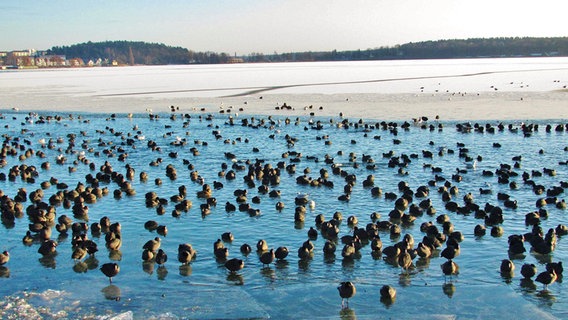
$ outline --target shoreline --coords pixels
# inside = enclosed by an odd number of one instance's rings
[[[340,94],[271,94],[230,97],[173,97],[166,95],[115,97],[101,97],[68,93],[59,94],[49,93],[25,94],[5,93],[0,104],[0,112],[15,110],[22,112],[81,112],[133,114],[156,113],[171,113],[171,106],[175,107],[177,113],[192,113],[215,114],[219,116],[239,115],[280,116],[305,116],[334,117],[342,113],[344,117],[374,120],[408,120],[423,116],[433,119],[438,116],[441,121],[510,120],[561,120],[568,119],[568,90],[563,90],[544,92],[527,92],[523,91],[464,93],[415,93],[392,94],[370,93]],[[281,108],[285,104],[290,108]]]

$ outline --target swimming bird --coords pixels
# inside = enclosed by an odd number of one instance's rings
[[[410,254],[407,250],[405,250],[398,256],[398,260],[397,261],[399,265],[403,270],[403,272],[409,273],[408,272],[408,270],[412,264],[412,258]]]
[[[268,246],[267,242],[263,239],[262,239],[258,241],[256,246],[258,251],[263,252],[268,250]]]
[[[240,250],[243,255],[247,255],[251,253],[252,249],[251,246],[246,243],[242,245],[241,244]]]
[[[150,220],[146,222],[145,221],[144,228],[150,231],[156,230],[158,227],[158,222],[154,220]]]
[[[26,235],[22,238],[22,242],[26,245],[28,246],[33,244],[34,238],[31,233],[32,232],[28,230],[27,232],[26,230]]]
[[[445,262],[441,265],[441,267],[442,271],[445,276],[450,276],[450,280],[452,275],[457,275],[459,272],[459,267],[454,261],[450,260],[449,260]]]
[[[244,261],[240,259],[236,258],[232,258],[225,262],[224,266],[231,272],[234,273],[244,268]]]
[[[307,247],[303,246],[298,249],[298,257],[300,260],[304,260],[309,259],[311,255],[311,252]]]
[[[289,252],[288,248],[283,246],[279,247],[278,247],[275,252],[275,258],[279,260],[283,260],[284,259],[288,256]]]
[[[222,234],[221,239],[225,242],[230,242],[234,241],[234,235],[230,232],[226,232]]]
[[[112,285],[112,278],[116,276],[119,273],[120,269],[119,265],[116,263],[104,263],[100,268],[101,272],[106,276],[109,278],[109,281]]]
[[[381,300],[385,300],[390,301],[394,300],[396,297],[396,289],[393,287],[389,285],[385,285],[381,287],[380,292]]]
[[[269,265],[274,261],[275,257],[274,249],[270,249],[268,252],[264,252],[259,258],[263,265],[267,266]]]
[[[456,241],[450,241],[454,238],[450,238],[447,243],[447,247],[440,253],[441,256],[449,260],[451,260],[459,256],[460,252],[460,247],[458,242]]]
[[[480,237],[486,234],[486,227],[483,225],[479,224],[475,226],[474,231],[474,235],[478,237]]]
[[[160,247],[161,243],[161,239],[159,237],[155,237],[154,239],[148,241],[144,244],[143,249],[147,249],[153,252],[157,252]]]
[[[324,256],[325,255],[332,255],[334,254],[336,250],[336,246],[332,241],[328,240],[327,240],[323,247]]]
[[[505,277],[512,277],[515,269],[515,265],[514,264],[511,260],[505,259],[501,261],[500,269],[501,275]]]
[[[162,236],[166,236],[168,232],[167,226],[163,225],[159,225],[156,230],[157,233]]]
[[[87,254],[87,250],[82,246],[78,246],[73,250],[72,255],[72,259],[77,262],[78,261],[82,260]]]
[[[4,252],[0,253],[0,266],[6,264],[10,259],[10,255],[8,251],[2,251]]]
[[[159,249],[155,256],[155,260],[156,262],[159,266],[163,266],[167,260],[168,258],[166,253],[161,249]]]
[[[144,249],[142,255],[142,260],[145,261],[152,261],[150,260],[154,259],[154,253],[151,251],[147,249]]]
[[[387,258],[391,258],[392,259],[396,258],[400,255],[401,251],[399,247],[397,246],[388,246],[383,249],[383,253]]]
[[[214,254],[216,258],[222,261],[226,259],[229,255],[229,251],[228,248],[224,247],[221,247],[214,250]]]
[[[56,241],[52,240],[45,240],[40,246],[39,250],[38,248],[38,253],[42,254],[44,256],[48,255],[53,254],[56,252],[56,248],[58,244]]]
[[[536,281],[542,283],[544,286],[544,290],[547,290],[547,286],[553,283],[557,280],[557,275],[554,270],[550,271],[547,270],[538,274],[535,280]]]
[[[346,259],[353,259],[356,253],[356,251],[355,247],[351,244],[347,244],[343,247],[342,252],[342,257]]]
[[[526,263],[522,265],[521,270],[521,274],[525,279],[529,279],[535,276],[537,272],[537,268],[534,264],[530,264]]]
[[[316,240],[318,236],[318,233],[316,229],[312,227],[310,227],[310,229],[308,231],[308,238],[314,240]]]
[[[348,308],[348,299],[353,297],[356,293],[356,289],[355,285],[351,282],[347,281],[348,282],[341,282],[339,287],[337,287],[339,294],[342,299],[342,303],[341,304],[342,308]]]
[[[223,249],[225,247],[224,244],[221,239],[217,239],[214,243],[213,247],[214,251],[214,252],[218,250]]]
[[[556,272],[555,273],[558,277],[562,277],[563,273],[563,266],[561,261],[557,262],[550,262],[546,264],[546,270],[550,272],[552,271]]]
[[[116,232],[110,232],[105,235],[106,242],[106,247],[110,250],[115,251],[120,249],[122,244],[121,236],[120,235],[115,233]]]
[[[193,259],[197,253],[190,244],[187,243],[183,243],[178,246],[178,261],[185,265],[189,264]]]
[[[421,257],[422,258],[429,258],[432,254],[432,249],[428,246],[421,242],[419,242],[416,251],[417,255]]]

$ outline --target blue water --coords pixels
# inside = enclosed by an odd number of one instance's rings
[[[0,286],[2,317],[32,317],[37,311],[46,319],[91,317],[150,318],[370,318],[385,317],[408,318],[523,318],[568,316],[567,294],[560,279],[545,291],[540,283],[521,282],[520,270],[523,263],[535,263],[540,273],[548,261],[566,261],[568,250],[562,237],[551,255],[530,254],[530,244],[525,242],[526,254],[513,260],[517,268],[512,279],[502,278],[498,270],[502,259],[508,259],[507,236],[531,231],[525,224],[525,214],[537,210],[536,200],[546,196],[536,194],[522,180],[521,173],[543,172],[543,168],[556,169],[556,176],[532,174],[534,181],[547,187],[556,186],[568,179],[566,133],[553,131],[557,124],[566,125],[566,119],[537,122],[539,130],[526,137],[519,129],[519,122],[505,122],[505,130],[492,133],[459,133],[454,122],[427,121],[433,130],[411,124],[407,130],[401,129],[402,121],[397,122],[397,132],[381,129],[380,123],[348,118],[349,126],[340,126],[341,118],[292,118],[287,125],[283,116],[267,118],[237,116],[231,126],[227,114],[190,113],[183,109],[152,120],[145,114],[129,118],[124,114],[60,114],[62,119],[40,124],[38,118],[56,113],[41,113],[30,118],[27,113],[6,111],[0,123],[11,145],[17,137],[24,150],[43,151],[46,158],[9,156],[0,172],[7,174],[12,166],[36,166],[38,175],[32,183],[20,179],[0,181],[0,190],[13,199],[19,188],[26,188],[28,195],[53,176],[73,189],[80,183],[88,186],[85,175],[95,175],[106,161],[119,173],[125,174],[127,164],[136,170],[130,185],[137,193],[117,199],[112,196],[117,183],[100,183],[111,192],[88,206],[88,223],[98,222],[103,215],[122,225],[123,246],[118,254],[105,248],[104,234],[99,237],[88,234],[98,245],[99,251],[89,263],[92,269],[81,269],[72,258],[71,234],[62,237],[53,227],[52,239],[58,241],[56,257],[44,258],[37,251],[40,244],[24,245],[22,239],[30,223],[26,215],[0,227],[1,250],[9,250],[11,258],[1,271]],[[375,197],[361,184],[368,175],[375,175],[375,186],[401,196],[397,183],[405,180],[413,191],[436,177],[428,165],[442,168],[440,175],[460,189],[453,200],[463,206],[463,196],[470,192],[481,207],[488,203],[504,208],[503,235],[478,237],[473,234],[474,225],[483,224],[481,219],[448,211],[437,189],[443,182],[431,187],[429,197],[436,212],[434,216],[420,215],[411,225],[402,225],[401,237],[391,237],[388,232],[379,232],[385,247],[400,241],[405,234],[413,235],[417,245],[425,234],[419,230],[421,222],[436,221],[437,215],[448,214],[456,229],[464,234],[460,255],[453,260],[460,266],[460,274],[446,280],[439,267],[446,260],[437,254],[428,260],[414,258],[412,270],[407,274],[381,258],[372,257],[369,244],[361,248],[359,257],[353,260],[342,259],[340,239],[334,258],[324,257],[322,250],[325,240],[319,233],[311,259],[302,262],[297,253],[319,213],[329,221],[338,210],[343,216],[339,236],[353,234],[346,217],[357,216],[359,228],[372,222],[370,216],[374,211],[381,214],[380,220],[388,220],[395,203],[383,196]],[[259,180],[250,188],[242,180],[247,171],[236,171],[235,181],[218,176],[224,163],[231,169],[233,163],[246,166],[259,160],[276,168],[282,160],[288,166],[294,157],[282,157],[291,151],[301,154],[294,174],[281,169],[280,183],[269,188],[282,192],[279,199],[258,192]],[[164,216],[145,206],[145,193],[153,191],[166,200],[177,194],[181,185],[187,186],[187,198],[194,204],[189,211],[176,218],[171,215],[175,203],[168,202]],[[243,259],[246,266],[236,275],[230,274],[213,253],[213,243],[227,231],[234,233],[234,242],[225,244],[230,256]],[[190,179],[190,171],[196,171],[210,186],[215,181],[223,183],[223,188],[212,192],[218,203],[207,216],[202,216],[199,206],[206,201],[196,196],[202,185]],[[287,246],[291,253],[285,260],[266,267],[259,261],[254,245],[265,238],[270,248]],[[494,177],[482,177],[483,170],[494,171],[502,164],[514,165],[514,156],[521,156],[519,176],[510,178],[520,186],[514,191]],[[142,245],[158,235],[169,258],[163,267],[142,262]],[[245,212],[226,213],[223,205],[228,201],[236,205],[235,189],[248,189],[248,203],[262,213],[254,218]],[[358,177],[349,202],[339,201],[346,179],[332,173],[332,165],[325,162],[325,154],[333,158],[333,164]],[[305,170],[310,169],[309,177],[317,178],[321,169],[327,169],[334,188],[297,185],[296,180]],[[307,208],[305,223],[294,223],[295,199],[298,193],[306,194],[316,203],[313,209]],[[543,231],[567,223],[566,210],[547,205],[548,218],[541,221]],[[177,248],[180,243],[190,243],[199,252],[188,268],[177,262]],[[337,287],[341,281],[353,281],[358,293],[349,300],[349,309],[342,309]],[[388,166],[389,158],[382,156],[392,150],[397,156],[414,154],[403,175]],[[119,263],[121,272],[111,282],[95,267],[110,262]],[[393,304],[380,303],[379,288],[386,283],[396,288],[397,297]],[[167,237],[143,228],[148,219],[168,227]],[[460,142],[471,157],[482,156],[474,170],[459,156]],[[518,201],[518,209],[508,209],[496,196],[501,191]],[[461,182],[451,180],[456,168],[467,170]],[[168,164],[177,169],[177,179],[171,180],[165,174]],[[251,244],[253,252],[246,257],[238,250],[243,243]],[[71,210],[57,205],[56,215],[74,216]],[[42,148],[39,140],[52,138],[54,149]],[[81,162],[73,163],[82,153],[97,170]],[[365,154],[374,160],[374,170],[361,161]],[[52,186],[44,191],[44,201],[59,190]],[[150,151],[147,141],[155,141],[162,151]],[[281,213],[274,208],[278,200],[286,204]],[[286,135],[298,140],[293,146],[286,144]],[[422,150],[433,151],[433,158],[423,158]],[[75,145],[70,147],[68,136],[76,133]],[[141,171],[149,174],[146,183],[139,179]],[[56,164],[57,156],[67,157],[65,164]],[[243,127],[240,122],[246,118],[254,126]],[[492,189],[492,194],[480,194],[479,188]],[[39,166],[47,161],[52,165],[47,171]],[[224,156],[228,151],[236,156],[234,161]],[[149,165],[159,157],[163,161],[157,166]],[[128,153],[125,161],[118,161],[121,153]],[[545,132],[546,123],[553,126],[552,132]],[[252,204],[253,196],[260,197],[260,203]],[[499,121],[481,123],[497,127]],[[200,154],[194,155],[190,148],[196,148]],[[313,129],[320,120],[321,130]],[[557,200],[566,199],[563,192]]]

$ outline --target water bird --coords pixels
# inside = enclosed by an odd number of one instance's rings
[[[512,277],[515,269],[515,265],[514,264],[511,260],[507,259],[503,259],[500,266],[500,272],[503,277]]]
[[[349,281],[345,281],[347,282],[341,282],[339,287],[337,287],[339,294],[342,299],[342,303],[341,304],[342,308],[348,308],[348,300],[353,297],[356,293],[356,289],[355,285],[351,282]]]
[[[533,264],[526,263],[522,265],[521,270],[521,274],[525,279],[529,279],[535,276],[537,272],[537,267]]]
[[[549,271],[547,270],[538,274],[535,280],[536,281],[541,283],[544,285],[544,289],[546,292],[548,285],[549,285],[553,283],[557,280],[557,274],[553,271],[555,270]]]
[[[46,240],[44,241],[43,241],[38,250],[38,253],[42,254],[44,256],[50,255],[55,253],[56,252],[56,248],[58,244],[56,241],[52,240]]]
[[[10,255],[8,251],[6,250],[1,253],[0,254],[0,266],[1,266],[7,263],[10,259]]]
[[[224,247],[219,247],[221,248],[217,248],[214,250],[214,254],[216,258],[222,261],[226,259],[229,255],[229,253],[228,248]]]
[[[148,249],[148,250],[153,252],[157,252],[160,247],[161,243],[161,239],[159,237],[155,237],[154,239],[148,241],[143,245],[143,249]]]
[[[122,244],[122,240],[120,234],[116,234],[115,232],[110,232],[105,235],[106,246],[109,250],[114,251],[118,250],[121,248]]]
[[[398,257],[400,255],[401,251],[399,247],[397,246],[388,246],[383,249],[383,253],[387,258],[394,259]]]
[[[416,251],[417,255],[421,257],[422,258],[427,258],[431,257],[432,253],[432,248],[427,245],[423,244],[425,243],[420,242],[417,247]]]
[[[231,273],[235,273],[240,270],[244,268],[244,261],[240,259],[236,258],[232,258],[232,259],[227,260],[224,265],[226,269],[230,271]]]
[[[324,256],[325,255],[332,255],[334,254],[336,250],[336,246],[332,241],[328,240],[327,240],[323,247]]]
[[[278,247],[275,252],[275,258],[279,260],[283,260],[284,259],[288,256],[289,252],[288,248],[283,246],[279,247]]]
[[[32,232],[28,230],[22,239],[22,243],[23,241],[24,245],[29,246],[33,244],[34,238],[31,233]]]
[[[240,250],[243,255],[247,255],[251,253],[252,251],[252,250],[251,246],[245,243],[246,244],[241,245]]]
[[[558,277],[562,277],[563,273],[563,265],[561,261],[557,262],[550,262],[546,264],[546,270],[550,272],[552,271],[556,272],[555,273]]]
[[[383,285],[380,290],[380,294],[381,300],[392,301],[396,298],[396,289],[393,287],[389,285]]]
[[[308,238],[311,239],[316,240],[318,236],[318,233],[316,229],[312,227],[310,227],[310,229],[308,231]]]
[[[459,267],[454,261],[450,260],[449,260],[445,262],[441,265],[441,267],[442,271],[445,276],[450,276],[450,280],[452,275],[457,275],[459,272]]]
[[[404,250],[398,257],[398,258],[397,262],[404,272],[408,273],[408,269],[411,267],[412,263],[412,258],[410,254],[407,250]]]
[[[230,232],[226,232],[221,235],[221,239],[225,242],[230,242],[234,241],[234,235]]]
[[[267,266],[269,265],[274,261],[275,257],[274,249],[271,249],[267,252],[265,252],[260,255],[259,259],[262,263],[263,265]]]
[[[356,251],[355,247],[351,244],[345,244],[345,245],[342,250],[342,257],[346,259],[352,259],[355,257]]]
[[[258,251],[262,252],[268,250],[268,246],[267,242],[263,239],[262,239],[258,241],[256,246]]]
[[[120,268],[118,264],[116,263],[104,263],[100,268],[101,272],[106,276],[109,278],[109,282],[112,284],[112,278],[116,276],[120,271]]]
[[[196,255],[197,253],[195,249],[193,249],[192,245],[187,243],[183,243],[178,245],[178,261],[182,263],[184,265],[188,265]]]
[[[72,255],[72,259],[77,262],[78,261],[82,260],[87,254],[87,250],[82,246],[78,246],[73,250]],[[0,262],[1,264],[1,260]]]
[[[460,255],[460,248],[459,243],[456,242],[458,241],[448,241],[446,248],[441,251],[440,256],[441,256],[449,260],[451,260],[455,258]]]
[[[155,256],[155,261],[159,266],[163,266],[167,260],[168,258],[166,253],[161,249],[159,249]]]
[[[151,251],[147,249],[144,249],[142,253],[142,260],[145,261],[152,261],[150,260],[154,259],[154,253]]]

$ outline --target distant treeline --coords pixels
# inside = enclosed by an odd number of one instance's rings
[[[542,38],[524,37],[522,38],[481,38],[429,41],[402,44],[391,47],[383,47],[363,50],[318,52],[302,52],[265,55],[261,54],[252,54],[244,59],[249,62],[266,61],[278,62],[291,61],[337,61],[370,60],[417,59],[441,59],[487,57],[568,56],[568,37]]]
[[[429,41],[402,44],[391,47],[383,47],[363,50],[278,53],[269,54],[255,53],[240,57],[232,56],[226,53],[204,52],[196,52],[184,48],[167,46],[163,44],[126,41],[110,41],[94,43],[90,42],[68,46],[54,47],[47,52],[50,54],[66,55],[67,58],[80,58],[86,61],[99,59],[116,61],[120,64],[160,65],[167,64],[210,64],[244,62],[290,62],[313,61],[347,61],[370,60],[417,59],[441,59],[487,57],[517,57],[540,56],[568,56],[568,37],[541,38],[529,37],[517,37],[513,38],[481,38]]]
[[[116,61],[120,64],[160,65],[173,64],[186,64],[190,63],[190,59],[189,50],[181,47],[173,47],[162,44],[137,41],[118,41],[92,42],[88,42],[69,46],[53,47],[48,51],[48,54],[57,55],[64,55],[68,58],[79,58],[86,62],[90,60],[95,61],[99,59],[110,61]]]

